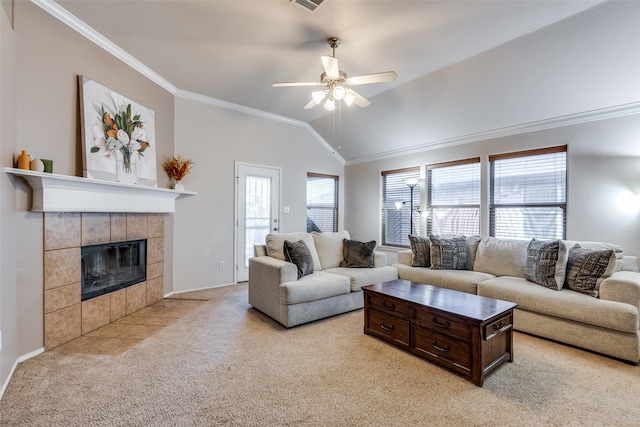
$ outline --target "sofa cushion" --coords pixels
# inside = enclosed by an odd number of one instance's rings
[[[310,233],[304,233],[301,232],[297,233],[268,234],[265,239],[267,250],[267,255],[274,258],[284,261],[286,261],[284,253],[284,241],[287,240],[294,242],[301,240],[303,240],[309,249],[311,253],[314,265],[315,266],[319,266],[321,265],[315,246],[313,239]]]
[[[616,263],[615,254],[613,250],[598,251],[584,248],[577,246],[570,249],[567,264],[566,284],[571,289],[594,297],[598,297],[598,289],[600,281],[604,278],[609,276],[615,271]]]
[[[320,300],[339,295],[348,294],[350,291],[350,281],[348,277],[316,270],[314,273],[303,277],[299,280],[281,283],[279,286],[279,302],[288,305]]]
[[[430,267],[431,265],[430,244],[431,242],[429,238],[413,235],[408,236],[410,242],[412,253],[413,255],[411,265],[415,267]]]
[[[284,244],[284,251],[286,260],[296,265],[297,269],[297,275],[298,279],[314,272],[314,268],[313,260],[309,249],[303,240],[299,240],[298,242],[291,242],[285,239]]]
[[[338,232],[331,232],[323,233],[313,232],[311,233],[320,262],[316,269],[321,270],[338,267],[343,258],[343,239],[350,239],[349,231],[343,230]]]
[[[491,274],[466,270],[436,270],[424,267],[412,267],[401,264],[395,264],[394,266],[398,271],[398,278],[415,282],[427,284],[468,293],[476,294],[477,283],[495,277]]]
[[[527,251],[527,255],[525,267],[525,278],[530,281],[535,283],[555,290],[560,290],[563,286],[565,281],[567,258],[568,260],[568,249],[565,244],[559,240],[549,241],[543,241],[533,238],[529,244]]]
[[[624,332],[637,333],[638,329],[638,308],[630,304],[593,298],[587,295],[564,288],[558,291],[534,284],[523,278],[509,277],[498,277],[478,283],[478,295],[514,302],[518,304],[517,309],[525,310],[537,313]],[[514,326],[518,328],[517,321]]]
[[[479,242],[475,261],[473,266],[473,270],[487,273],[497,276],[511,276],[525,278],[525,267],[527,255],[527,250],[530,240],[513,240],[488,237],[483,239]]]
[[[398,279],[398,273],[397,269],[391,266],[382,266],[384,267],[368,268],[362,268],[340,267],[326,270],[322,270],[325,272],[344,276],[348,277],[350,281],[350,288],[352,292],[361,291],[361,287],[367,285]]]
[[[431,269],[465,270],[468,269],[467,258],[467,241],[465,236],[446,236],[430,235],[429,239],[431,243]]]
[[[373,268],[374,264],[374,250],[376,246],[376,241],[362,242],[354,240],[344,239],[343,242],[343,255],[344,259],[340,262],[339,267]]]

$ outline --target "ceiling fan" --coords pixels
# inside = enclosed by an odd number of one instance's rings
[[[321,55],[322,62],[325,71],[321,74],[320,82],[280,82],[272,83],[273,87],[319,86],[324,86],[324,89],[312,92],[312,99],[304,107],[304,109],[310,109],[321,103],[325,98],[324,108],[329,111],[334,111],[337,101],[343,100],[348,107],[354,103],[362,108],[367,107],[371,102],[367,99],[349,87],[351,86],[391,81],[397,79],[397,74],[393,71],[362,75],[348,78],[346,73],[339,69],[337,58],[335,56],[335,50],[340,44],[341,40],[336,37],[331,37],[326,40],[333,51],[332,56]]]

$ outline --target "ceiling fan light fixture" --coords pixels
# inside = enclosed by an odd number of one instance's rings
[[[332,92],[333,98],[337,100],[340,100],[344,98],[346,94],[346,89],[341,85],[337,85],[333,88]]]
[[[324,104],[324,108],[328,111],[334,111],[335,109],[335,100],[331,98],[328,98],[326,102]]]

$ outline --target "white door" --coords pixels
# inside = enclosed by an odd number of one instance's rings
[[[237,163],[236,167],[237,175],[236,198],[237,204],[236,208],[237,220],[236,245],[236,282],[248,281],[248,261],[254,254],[254,244],[264,244],[266,235],[270,233],[278,233],[280,228],[279,219],[279,187],[280,169],[271,167]]]

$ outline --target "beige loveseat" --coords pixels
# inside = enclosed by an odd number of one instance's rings
[[[343,259],[343,239],[351,239],[347,230],[334,233],[293,233],[271,234],[266,237],[266,245],[256,245],[255,256],[249,259],[249,302],[252,306],[285,326],[290,327],[361,308],[364,301],[361,287],[370,284],[397,279],[397,269],[387,265],[386,253],[373,251],[373,268],[339,267],[340,263]],[[303,240],[311,252],[314,266],[313,272],[298,279],[298,270],[295,264],[286,261],[283,248],[285,239],[294,242]]]
[[[514,329],[636,363],[640,360],[639,312],[640,308],[640,276],[637,258],[624,255],[620,247],[605,243],[560,241],[560,247],[566,251],[577,244],[583,248],[598,250],[610,249],[614,251],[615,259],[605,277],[598,280],[598,286],[595,291],[596,297],[570,289],[565,285],[559,290],[537,284],[527,280],[525,272],[530,241],[525,241],[490,238],[481,239],[477,236],[467,238],[467,270],[438,269],[412,266],[414,254],[410,249],[398,252],[398,264],[393,265],[398,269],[399,278],[513,302],[519,304],[514,313]],[[558,265],[558,272],[566,271],[566,265]],[[566,256],[557,263],[566,262]]]

